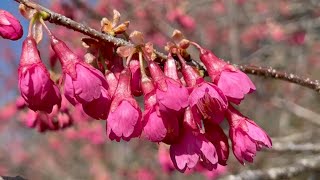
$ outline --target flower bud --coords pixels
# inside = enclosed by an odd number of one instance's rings
[[[19,86],[21,94],[29,108],[35,111],[39,110],[40,111],[44,111],[50,113],[54,105],[58,105],[60,108],[61,102],[61,96],[58,88],[50,78],[50,76],[45,66],[41,61],[38,50],[37,51],[36,43],[34,39],[29,36],[23,43],[22,52],[18,71],[19,77]]]
[[[13,15],[6,11],[0,9],[0,36],[6,39],[17,40],[21,38],[23,34],[23,30],[22,27],[20,23]]]

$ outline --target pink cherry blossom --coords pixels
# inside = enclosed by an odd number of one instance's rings
[[[213,144],[205,138],[205,137],[199,130],[196,125],[192,116],[192,112],[187,108],[184,119],[184,126],[182,139],[178,143],[170,145],[170,155],[173,162],[177,169],[182,172],[186,171],[187,168],[190,169],[194,168],[200,160],[205,166],[207,168],[211,170],[216,167],[218,160],[216,150]]]
[[[151,75],[155,83],[156,87],[156,95],[160,108],[168,109],[172,110],[177,111],[177,112],[182,110],[188,106],[188,91],[186,87],[184,87],[181,83],[174,80],[164,75],[159,66],[154,62],[149,62],[149,67]]]
[[[230,139],[231,137],[233,153],[240,163],[244,164],[244,160],[249,162],[253,162],[253,159],[257,151],[259,151],[264,147],[271,148],[272,144],[271,140],[267,133],[258,126],[255,122],[244,116],[238,111],[230,105],[226,114],[230,127],[229,133]]]
[[[74,105],[78,103],[81,103],[84,111],[90,116],[96,119],[106,119],[108,115],[111,99],[108,90],[109,87],[105,78],[101,72],[87,64],[73,53],[66,45],[65,43],[53,36],[51,36],[51,45],[54,51],[57,55],[62,65],[64,81],[64,93],[69,102]]]
[[[189,102],[190,106],[195,118],[198,123],[203,119],[212,122],[216,123],[220,123],[224,118],[224,113],[227,108],[228,104],[227,98],[226,98],[221,90],[215,85],[211,83],[205,81],[192,67],[188,65],[181,59],[182,63],[181,69],[185,80],[188,86],[190,86],[190,91]],[[198,116],[201,115],[201,117]]]
[[[21,38],[23,34],[23,29],[19,21],[10,13],[4,10],[1,10],[0,8],[0,36],[6,39],[17,40]]]
[[[161,141],[166,143],[171,144],[179,140],[180,132],[180,126],[183,119],[183,112],[185,105],[178,107],[174,110],[162,104],[157,95],[157,88],[156,90],[157,83],[153,84],[151,80],[145,76],[144,76],[142,80],[142,88],[144,93],[145,103],[145,110],[143,120],[144,131],[144,135],[151,141],[155,142],[159,142]],[[174,82],[177,86],[183,87],[179,82],[173,80],[167,77],[165,77],[169,80]],[[164,76],[162,71],[156,67],[156,68],[154,76],[157,78],[158,73],[156,71],[160,70],[159,72]],[[162,93],[159,89],[161,97],[165,98]]]
[[[200,50],[200,58],[206,67],[209,75],[214,83],[218,86],[228,99],[230,101],[239,105],[242,99],[243,100],[245,95],[251,93],[256,90],[254,85],[247,75],[242,72],[231,65],[228,64],[222,60],[218,58],[211,52],[198,46]]]
[[[130,84],[131,74],[129,69],[126,68],[121,72],[117,89],[112,101],[109,115],[107,119],[107,133],[110,139],[113,140],[120,141],[121,138],[127,141],[134,137],[140,136],[142,129],[141,119],[142,113],[138,105],[137,101],[133,98],[131,93]]]
[[[217,153],[218,159],[218,163],[221,165],[226,166],[229,155],[229,149],[228,138],[223,131],[220,126],[212,123],[205,123],[205,135],[208,140],[215,146]]]
[[[58,88],[50,78],[49,73],[44,65],[41,61],[39,53],[37,49],[35,40],[29,36],[23,43],[22,52],[18,71],[19,75],[19,86],[21,94],[29,108],[35,111],[44,111],[48,113],[52,111],[53,106],[56,105],[60,106],[61,102],[61,96]]]

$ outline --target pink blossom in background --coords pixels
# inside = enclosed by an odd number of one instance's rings
[[[292,33],[289,39],[289,43],[291,43],[293,45],[303,45],[305,41],[306,36],[306,32],[304,31],[298,31],[293,33]]]
[[[159,146],[157,157],[159,162],[162,169],[165,173],[170,173],[174,171],[175,169],[174,165],[171,160],[170,157],[169,148],[164,145],[165,144],[160,143]]]

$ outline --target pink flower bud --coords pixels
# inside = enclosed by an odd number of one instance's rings
[[[109,87],[108,91],[111,97],[112,98],[115,93],[118,83],[118,79],[116,77],[114,73],[108,70],[106,70],[105,75],[106,80],[109,86]]]
[[[140,136],[142,129],[141,118],[142,114],[137,102],[132,96],[131,92],[130,85],[131,74],[129,69],[126,68],[121,72],[117,89],[112,101],[108,118],[107,119],[107,133],[110,139],[113,140],[120,141],[121,138],[126,141],[128,141],[134,137]]]
[[[171,55],[170,53],[168,56],[168,58],[165,64],[164,70],[164,74],[168,77],[173,79],[179,82],[179,79],[177,71],[176,63],[172,56]]]
[[[19,86],[21,94],[29,108],[35,111],[39,110],[40,111],[44,111],[50,113],[54,105],[61,106],[61,96],[58,88],[50,78],[50,76],[45,66],[41,61],[38,50],[37,51],[36,43],[34,39],[29,36],[23,43],[22,52],[18,71],[19,77]]]
[[[194,121],[190,110],[186,110],[184,121],[184,126],[182,139],[178,143],[170,145],[170,155],[173,163],[179,171],[184,172],[187,168],[190,169],[194,168],[201,159],[201,163],[205,163],[206,165],[205,167],[211,170],[217,166],[218,159],[215,147],[211,142],[209,142],[196,126]]]
[[[240,104],[241,100],[243,100],[245,95],[250,93],[256,90],[254,85],[247,75],[242,72],[234,67],[228,64],[222,60],[216,57],[213,53],[208,50],[199,47],[200,51],[200,58],[206,67],[209,75],[214,83],[219,87],[228,99],[228,100],[237,104]]]
[[[112,71],[117,78],[118,80],[120,75],[120,74],[123,70],[124,69],[123,62],[122,58],[119,56],[114,56],[114,57],[111,62],[111,73]]]
[[[143,135],[148,139],[153,142],[158,142],[162,141],[168,144],[171,144],[179,140],[180,133],[179,126],[182,120],[183,111],[176,111],[166,108],[161,109],[157,99],[155,87],[150,79],[146,77],[142,77],[142,87],[144,94],[144,98],[145,110],[143,116]]]
[[[180,111],[184,109],[188,106],[188,91],[186,87],[185,87],[180,83],[170,78],[165,76],[158,65],[154,62],[149,62],[149,68],[151,75],[153,79],[156,84],[156,95],[160,108],[169,109],[175,111]]]
[[[132,78],[130,87],[131,87],[132,94],[135,96],[140,96],[142,95],[141,82],[141,75],[139,61],[134,59],[132,59],[129,64],[129,67],[131,72]]]
[[[101,72],[87,64],[73,53],[66,45],[65,43],[51,35],[51,45],[54,51],[57,55],[62,65],[64,82],[64,93],[69,102],[74,105],[78,103],[81,103],[84,111],[90,116],[96,119],[106,119],[108,115],[111,99],[108,90],[109,87],[107,83],[105,78]]]
[[[264,147],[271,148],[272,144],[271,140],[267,133],[258,126],[255,122],[244,116],[238,111],[229,104],[229,108],[226,114],[230,127],[229,133],[230,139],[231,137],[233,153],[240,163],[244,164],[244,160],[249,162],[253,162],[253,158],[256,154],[256,152],[260,150]]]
[[[0,36],[6,39],[17,40],[21,38],[23,34],[23,29],[20,23],[13,15],[6,11],[0,9]]]
[[[227,162],[229,155],[229,148],[228,139],[226,135],[225,135],[223,131],[218,125],[210,123],[205,123],[205,135],[208,140],[215,146],[217,152],[218,158],[218,163],[221,165],[225,166],[227,165],[226,161]]]

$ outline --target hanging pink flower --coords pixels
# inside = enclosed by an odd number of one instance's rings
[[[90,116],[96,119],[106,119],[108,115],[111,99],[108,90],[109,87],[107,83],[105,78],[101,72],[87,64],[73,53],[66,45],[65,43],[53,36],[51,36],[51,45],[54,51],[57,55],[62,65],[64,82],[64,93],[69,102],[74,105],[78,103],[82,104],[83,110]]]
[[[218,163],[221,165],[226,166],[229,155],[229,149],[228,138],[223,131],[220,126],[212,123],[206,123],[204,124],[205,128],[205,135],[208,140],[215,146],[217,153],[218,159]]]
[[[129,69],[125,68],[120,75],[119,82],[110,108],[110,112],[107,121],[107,133],[110,139],[113,140],[120,141],[121,138],[126,141],[129,141],[131,138],[140,136],[142,129],[141,119],[142,113],[136,101],[132,96],[131,92],[130,85],[131,74]]]
[[[19,21],[10,13],[4,10],[1,10],[0,8],[0,36],[6,39],[15,40],[17,40],[21,38],[23,34],[23,29]]]
[[[233,153],[240,163],[244,164],[244,160],[249,162],[253,162],[253,159],[257,151],[259,151],[264,147],[271,148],[272,144],[271,140],[267,133],[258,126],[255,122],[244,116],[238,111],[230,105],[226,114],[230,127],[229,133],[230,139],[231,137]]]
[[[160,108],[166,109],[170,109],[178,112],[184,109],[188,106],[188,91],[186,87],[185,87],[180,83],[164,75],[164,74],[158,65],[154,62],[149,62],[149,69],[156,86],[156,95]]]
[[[145,77],[142,80],[142,87],[144,94],[144,100],[145,110],[143,114],[143,135],[149,140],[153,142],[159,142],[163,141],[167,143],[173,142],[177,140],[179,136],[179,120],[176,112],[172,111],[173,112],[164,111],[160,110],[159,105],[157,102],[155,88],[152,82],[149,78]]]
[[[182,60],[181,61],[183,62],[181,68],[182,73],[187,84],[190,88],[189,104],[193,113],[197,123],[200,123],[201,119],[218,124],[221,123],[224,118],[224,114],[226,109],[227,109],[228,103],[227,99],[224,95],[222,91],[215,85],[211,83],[205,81],[192,67],[188,65]]]
[[[193,119],[191,109],[187,109],[185,114],[182,139],[178,143],[170,145],[170,155],[173,163],[179,171],[184,172],[187,168],[190,169],[194,168],[197,164],[200,160],[203,165],[207,168],[211,170],[217,166],[218,159],[217,155],[216,150],[213,144],[205,138],[205,136],[201,133]]]
[[[225,62],[217,57],[211,52],[208,50],[204,49],[198,45],[197,46],[200,51],[200,58],[203,63],[207,69],[207,71],[212,80],[222,91],[228,99],[230,101],[234,103],[239,104],[244,99],[245,95],[251,93],[256,90],[255,86],[247,75],[241,71],[230,65]]]
[[[188,104],[188,90],[179,82],[169,77],[165,76],[159,66],[154,62],[149,62],[149,68],[154,84],[154,89],[151,94],[150,94],[144,98],[149,102],[148,98],[152,97],[153,103],[147,102],[151,108],[146,108],[146,112],[144,115],[144,122],[148,122],[145,126],[145,132],[149,133],[149,137],[154,136],[155,138],[155,132],[151,130],[155,128],[166,127],[157,130],[161,131],[161,135],[158,134],[157,137],[163,138],[165,132],[165,138],[161,140],[167,144],[171,144],[179,140],[180,134],[180,125],[182,125],[184,111]],[[154,139],[151,141],[159,141],[159,139]],[[152,121],[156,121],[153,124]]]
[[[42,62],[37,48],[35,40],[31,37],[27,37],[27,38],[23,43],[22,52],[18,71],[19,77],[19,88],[22,96],[29,108],[35,111],[44,111],[50,113],[54,105],[61,106],[61,96],[58,88],[50,78],[50,76],[46,68]]]

